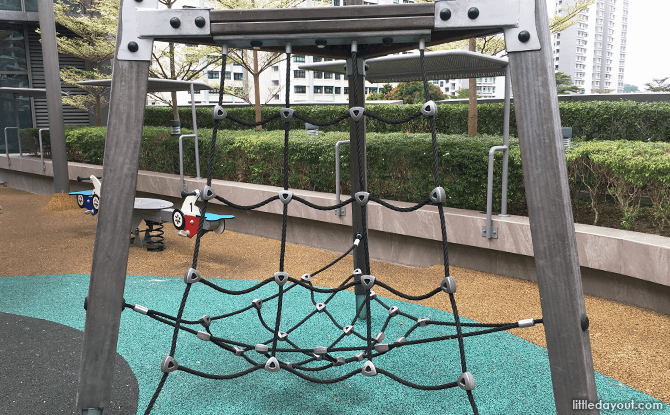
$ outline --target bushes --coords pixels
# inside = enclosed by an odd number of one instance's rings
[[[670,142],[670,102],[639,103],[630,101],[611,102],[603,101],[589,101],[587,102],[563,102],[559,103],[562,125],[573,128],[573,136],[588,140],[597,139],[604,140],[653,141]],[[444,104],[438,106],[438,113],[435,119],[437,129],[440,134],[466,134],[468,105],[464,104]],[[503,103],[498,104],[478,104],[478,130],[480,134],[491,135],[501,135],[503,127]],[[366,131],[379,133],[394,132],[423,133],[429,131],[426,117],[420,117],[404,125],[390,125],[368,118]],[[322,121],[334,119],[348,111],[347,106],[295,106],[296,111],[309,118]],[[385,118],[396,119],[403,118],[418,111],[421,105],[371,105],[366,109]],[[170,107],[146,107],[145,125],[167,128],[172,117]],[[235,117],[249,122],[254,121],[254,111],[252,107],[235,107],[226,110]],[[200,128],[212,128],[211,108],[197,108],[197,121]],[[191,128],[191,108],[180,108],[180,118],[185,128]],[[322,127],[320,131],[348,131],[348,123],[342,122],[333,126]],[[282,121],[275,120],[264,126],[264,130],[283,130]],[[267,118],[277,113],[279,107],[266,107],[262,107],[262,118]],[[222,128],[233,130],[247,130],[245,127],[227,120]],[[517,136],[514,109],[512,105],[510,127],[510,135]],[[304,124],[299,120],[293,120],[292,129],[304,129]]]
[[[573,196],[582,190],[588,191],[591,197],[592,208],[597,215],[605,201],[601,194],[606,193],[610,195],[620,210],[622,227],[630,229],[640,213],[640,201],[642,196],[649,196],[654,223],[659,234],[670,222],[670,144],[662,143],[647,143],[624,141],[601,141],[593,142],[577,143],[567,155],[568,167]]]

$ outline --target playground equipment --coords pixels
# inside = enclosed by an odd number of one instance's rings
[[[203,221],[202,228],[204,232],[212,231],[216,234],[220,234],[225,231],[225,219],[233,219],[234,215],[219,215],[207,212],[203,220],[201,212],[196,203],[201,194],[198,189],[190,193],[181,193],[185,198],[181,209],[174,209],[172,216],[172,221],[176,229],[178,229],[180,236],[184,236],[190,238],[197,235],[200,221]]]
[[[85,209],[85,213],[94,216],[98,213],[100,206],[101,182],[102,177],[97,177],[92,174],[89,178],[77,177],[77,181],[81,182],[84,181],[89,181],[93,184],[94,188],[90,190],[71,192],[68,194],[75,196],[79,207]]]
[[[441,43],[502,32],[505,36],[516,103],[515,108],[521,146],[528,205],[556,409],[559,414],[570,413],[574,399],[597,402],[597,395],[568,189],[565,160],[560,138],[558,106],[551,55],[545,0],[458,0],[418,4],[302,9],[213,11],[202,9],[178,9],[158,10],[136,9],[136,2],[122,1],[108,131],[104,163],[109,184],[100,195],[105,206],[98,223],[85,328],[77,406],[85,414],[100,413],[109,400],[115,346],[117,341],[128,253],[123,247],[123,223],[130,223],[137,164],[147,75],[153,40],[223,45],[224,56],[229,46],[290,53],[348,59],[351,111],[337,122],[350,118],[351,144],[352,197],[345,203],[353,203],[352,227],[354,263],[353,284],[357,298],[356,317],[369,317],[372,285],[376,282],[370,273],[366,207],[368,200],[394,207],[366,193],[365,116],[374,116],[357,104],[364,102],[365,59]],[[272,279],[278,284],[278,311],[270,347],[258,346],[257,351],[267,357],[267,371],[297,371],[274,356],[280,336],[281,302],[284,284],[311,286],[291,278],[283,271],[287,224],[284,220],[279,270]],[[435,204],[438,208],[445,258],[445,279],[437,291],[449,294],[464,369],[463,340],[449,270],[443,202],[446,195],[440,189],[437,160],[434,167],[436,186],[423,205]],[[199,228],[192,266],[185,275],[186,289],[174,323],[175,333],[170,353],[162,364],[163,378],[152,401],[156,399],[168,375],[175,370],[184,370],[173,359],[179,330],[188,331],[182,318],[190,287],[196,282],[209,283],[197,271],[200,232]],[[368,360],[359,373],[370,375],[381,372],[372,366],[374,340],[369,319],[363,359]],[[450,386],[465,389],[475,412],[472,380],[465,369]],[[290,193],[286,173],[283,191],[266,203],[279,199],[284,205],[284,219],[291,200],[306,203]],[[428,98],[418,115],[430,117],[432,141],[435,150],[434,105]],[[288,123],[293,116],[316,125],[290,109],[288,101],[279,114],[287,125],[285,145],[288,150]],[[228,118],[222,107],[215,107],[214,138],[221,120]],[[203,213],[211,196],[235,208],[232,203],[203,189]],[[193,332],[204,340],[220,341],[208,332]],[[156,6],[155,0],[144,0],[142,7]],[[288,154],[285,150],[284,172],[288,171]],[[210,169],[206,186],[212,186]],[[212,140],[211,161],[216,142]],[[325,349],[313,350],[321,356]],[[596,408],[585,413],[599,413]],[[137,306],[137,312],[148,311]]]

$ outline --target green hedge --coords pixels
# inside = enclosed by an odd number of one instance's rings
[[[641,103],[626,101],[615,102],[599,101],[587,102],[563,102],[559,103],[562,125],[573,128],[573,136],[586,140],[598,139],[604,140],[653,141],[670,142],[670,102]],[[442,134],[467,134],[467,104],[445,104],[439,106],[436,124],[438,132]],[[503,104],[479,104],[478,109],[478,133],[486,135],[501,135],[503,127]],[[367,131],[383,133],[392,132],[423,133],[429,131],[427,118],[421,117],[406,124],[400,125],[390,125],[368,118]],[[320,121],[331,120],[349,111],[346,106],[295,106],[296,111],[305,116]],[[369,106],[368,110],[385,118],[396,119],[402,118],[416,112],[421,105],[377,105]],[[146,107],[145,125],[150,126],[167,127],[172,117],[171,109],[167,107]],[[211,108],[196,108],[197,120],[199,128],[212,128]],[[239,119],[254,122],[254,111],[252,107],[227,108],[229,113]],[[185,128],[191,128],[191,112],[190,108],[180,108],[180,118]],[[322,127],[320,131],[349,131],[346,121],[333,126]],[[279,107],[262,107],[262,118],[267,118],[277,113]],[[233,130],[245,130],[248,128],[226,120],[222,128]],[[284,127],[281,121],[276,120],[264,126],[265,130],[280,130]],[[512,105],[510,127],[510,135],[517,136],[515,113]],[[292,128],[303,129],[304,125],[300,120],[294,120]]]
[[[417,202],[426,199],[434,186],[432,174],[432,144],[429,134],[382,133],[368,133],[367,138],[368,188],[371,194],[386,199]],[[282,185],[284,131],[247,131],[222,131],[219,135],[213,173],[214,178],[226,180],[278,186]],[[482,136],[471,138],[454,135],[440,135],[438,139],[438,152],[440,160],[440,180],[448,195],[447,206],[466,209],[482,210],[486,208],[486,189],[489,148],[502,142],[502,137]],[[291,188],[335,193],[335,142],[349,139],[349,133],[336,132],[322,133],[315,137],[308,136],[305,131],[292,131],[290,138],[290,166],[289,183]],[[178,142],[170,139],[169,130],[147,127],[143,131],[139,169],[175,174],[178,158]],[[68,130],[66,141],[70,161],[102,164],[105,127],[86,127]],[[526,214],[522,172],[517,140],[512,138],[509,163],[508,202],[510,213]],[[212,130],[199,130],[199,149],[202,174],[206,174]],[[185,174],[195,176],[194,139],[187,137],[184,141],[185,161]],[[348,174],[350,164],[347,146],[343,146],[341,156],[342,194],[350,194]],[[494,182],[494,209],[500,209],[501,184],[499,179]],[[502,154],[496,152],[495,175],[500,178],[502,166]]]
[[[603,195],[609,194],[621,211],[621,225],[625,228],[631,228],[635,220],[641,213],[640,201],[643,195],[649,197],[653,219],[657,232],[662,232],[670,223],[670,143],[648,143],[624,141],[594,141],[578,143],[567,153],[568,170],[573,198],[582,190],[589,193],[597,224],[598,216],[607,200]]]

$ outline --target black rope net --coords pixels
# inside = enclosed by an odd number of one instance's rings
[[[278,200],[283,204],[283,213],[279,269],[273,276],[243,290],[230,290],[201,276],[197,269],[199,251],[204,221],[200,221],[194,249],[192,265],[184,276],[186,285],[177,314],[173,316],[138,305],[124,303],[124,306],[174,328],[170,351],[161,364],[163,375],[144,413],[151,412],[170,373],[180,371],[210,379],[233,379],[261,370],[276,372],[283,370],[310,382],[324,384],[340,382],[360,374],[367,376],[383,375],[408,387],[423,390],[439,390],[457,387],[465,390],[474,414],[479,414],[473,395],[474,378],[467,369],[464,338],[535,325],[543,321],[530,319],[509,323],[486,324],[461,322],[455,299],[456,282],[449,272],[446,225],[443,206],[446,197],[440,185],[436,132],[434,118],[437,109],[429,94],[424,65],[424,52],[421,48],[420,56],[426,102],[419,113],[400,120],[387,120],[370,113],[355,102],[350,111],[330,121],[320,123],[297,114],[289,105],[291,52],[287,50],[286,107],[273,116],[256,123],[247,123],[226,114],[222,107],[225,77],[221,77],[218,106],[214,110],[214,121],[206,186],[201,193],[203,201],[201,217],[205,217],[209,200],[215,198],[224,204],[239,210],[252,210]],[[366,189],[363,167],[363,152],[359,145],[364,114],[387,123],[407,122],[419,116],[429,116],[432,141],[433,173],[435,188],[427,199],[409,208],[396,207],[363,191],[343,202],[332,206],[319,206],[292,194],[288,189],[290,123],[293,117],[318,125],[329,125],[350,118],[354,120],[357,139],[355,149],[359,167],[358,176],[360,189]],[[412,212],[428,204],[437,205],[441,227],[444,263],[444,278],[440,285],[421,295],[408,295],[371,275],[370,268],[366,218],[367,201],[373,201],[387,208],[402,212]],[[279,194],[253,205],[237,204],[215,194],[211,188],[212,172],[218,130],[222,119],[251,127],[264,124],[280,117],[284,120],[285,132],[283,178],[283,189]],[[351,204],[361,211],[364,232],[358,235],[349,249],[334,261],[297,279],[284,272],[288,206],[292,200],[318,210],[332,210]],[[445,383],[434,385],[419,385],[374,364],[375,359],[399,349],[416,345],[457,340],[460,359],[460,371]],[[225,374],[209,373],[180,365],[175,357],[179,332],[190,333],[233,357],[246,362],[245,368],[235,373]],[[192,284],[201,284],[225,295],[237,296],[255,293],[267,286],[276,286],[276,293],[262,298],[255,298],[245,307],[215,316],[204,315],[197,320],[184,320],[183,316]],[[453,321],[441,321],[410,315],[398,307],[388,305],[373,291],[377,286],[405,300],[419,301],[446,294],[453,313]],[[319,288],[312,283],[314,277],[341,261],[356,248],[363,243],[365,270],[356,269],[335,288]],[[299,345],[292,335],[316,316],[321,316],[320,325],[330,321],[334,334],[329,344]],[[262,327],[255,344],[231,339],[226,336],[226,320],[244,315],[251,319],[254,314]],[[298,289],[309,290],[312,305],[298,322],[282,323],[285,295]],[[352,288],[364,293],[364,299],[357,308],[353,319],[346,321],[330,312],[328,306],[338,294]],[[385,332],[394,318],[408,320],[407,330],[400,336],[388,342]],[[373,314],[385,316],[380,329],[372,328]],[[316,374],[341,365],[337,377]],[[352,49],[353,74],[357,74],[357,51]],[[261,313],[276,301],[276,314]],[[355,98],[359,87],[355,75],[353,83]],[[441,328],[439,333],[427,330],[432,326]],[[452,328],[452,333],[444,335],[444,328]],[[359,331],[363,322],[361,316],[365,316],[365,328]],[[223,52],[223,63],[227,56]]]

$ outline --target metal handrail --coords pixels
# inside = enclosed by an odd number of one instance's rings
[[[191,82],[190,87],[192,117],[193,131],[193,135],[195,139],[195,145],[196,179],[201,179],[200,173],[199,154],[199,150],[197,130],[196,111],[194,97],[194,86]]]
[[[187,135],[180,135],[178,139],[179,141],[179,149],[180,171],[180,182],[182,191],[187,191],[187,187],[185,183],[184,174],[183,146],[183,138],[195,137],[196,141],[196,166],[199,166],[197,156],[198,152],[197,147],[197,136],[194,134],[189,134]],[[195,178],[199,179],[200,178],[198,173],[198,177]]]
[[[336,181],[336,204],[339,204],[341,202],[340,197],[340,145],[345,144],[350,144],[350,140],[345,140],[343,141],[337,141],[335,148],[335,159]],[[335,210],[335,215],[342,216],[346,215],[346,210],[344,206],[340,208]]]
[[[38,130],[38,135],[40,147],[40,152],[41,160],[44,173],[46,170],[46,165],[44,161],[43,141],[42,134],[43,131],[47,131],[50,129],[48,128],[43,128]]]
[[[11,166],[11,160],[9,154],[8,140],[7,131],[9,129],[15,129],[17,130],[17,134],[19,137],[19,141],[18,139],[19,145],[19,152],[22,157],[22,155],[20,141],[20,136],[19,127],[15,127],[9,126],[4,128],[4,134],[5,144],[6,156],[8,161],[8,165]]]
[[[487,212],[486,225],[482,227],[482,236],[488,239],[494,238],[498,238],[497,227],[492,227],[492,198],[493,176],[493,169],[494,155],[496,151],[503,151],[502,182],[501,209],[499,216],[504,217],[508,216],[507,211],[508,164],[509,140],[510,108],[511,85],[510,76],[510,69],[508,65],[506,69],[505,82],[504,117],[503,126],[503,145],[491,147],[489,151],[488,181],[487,184]]]

